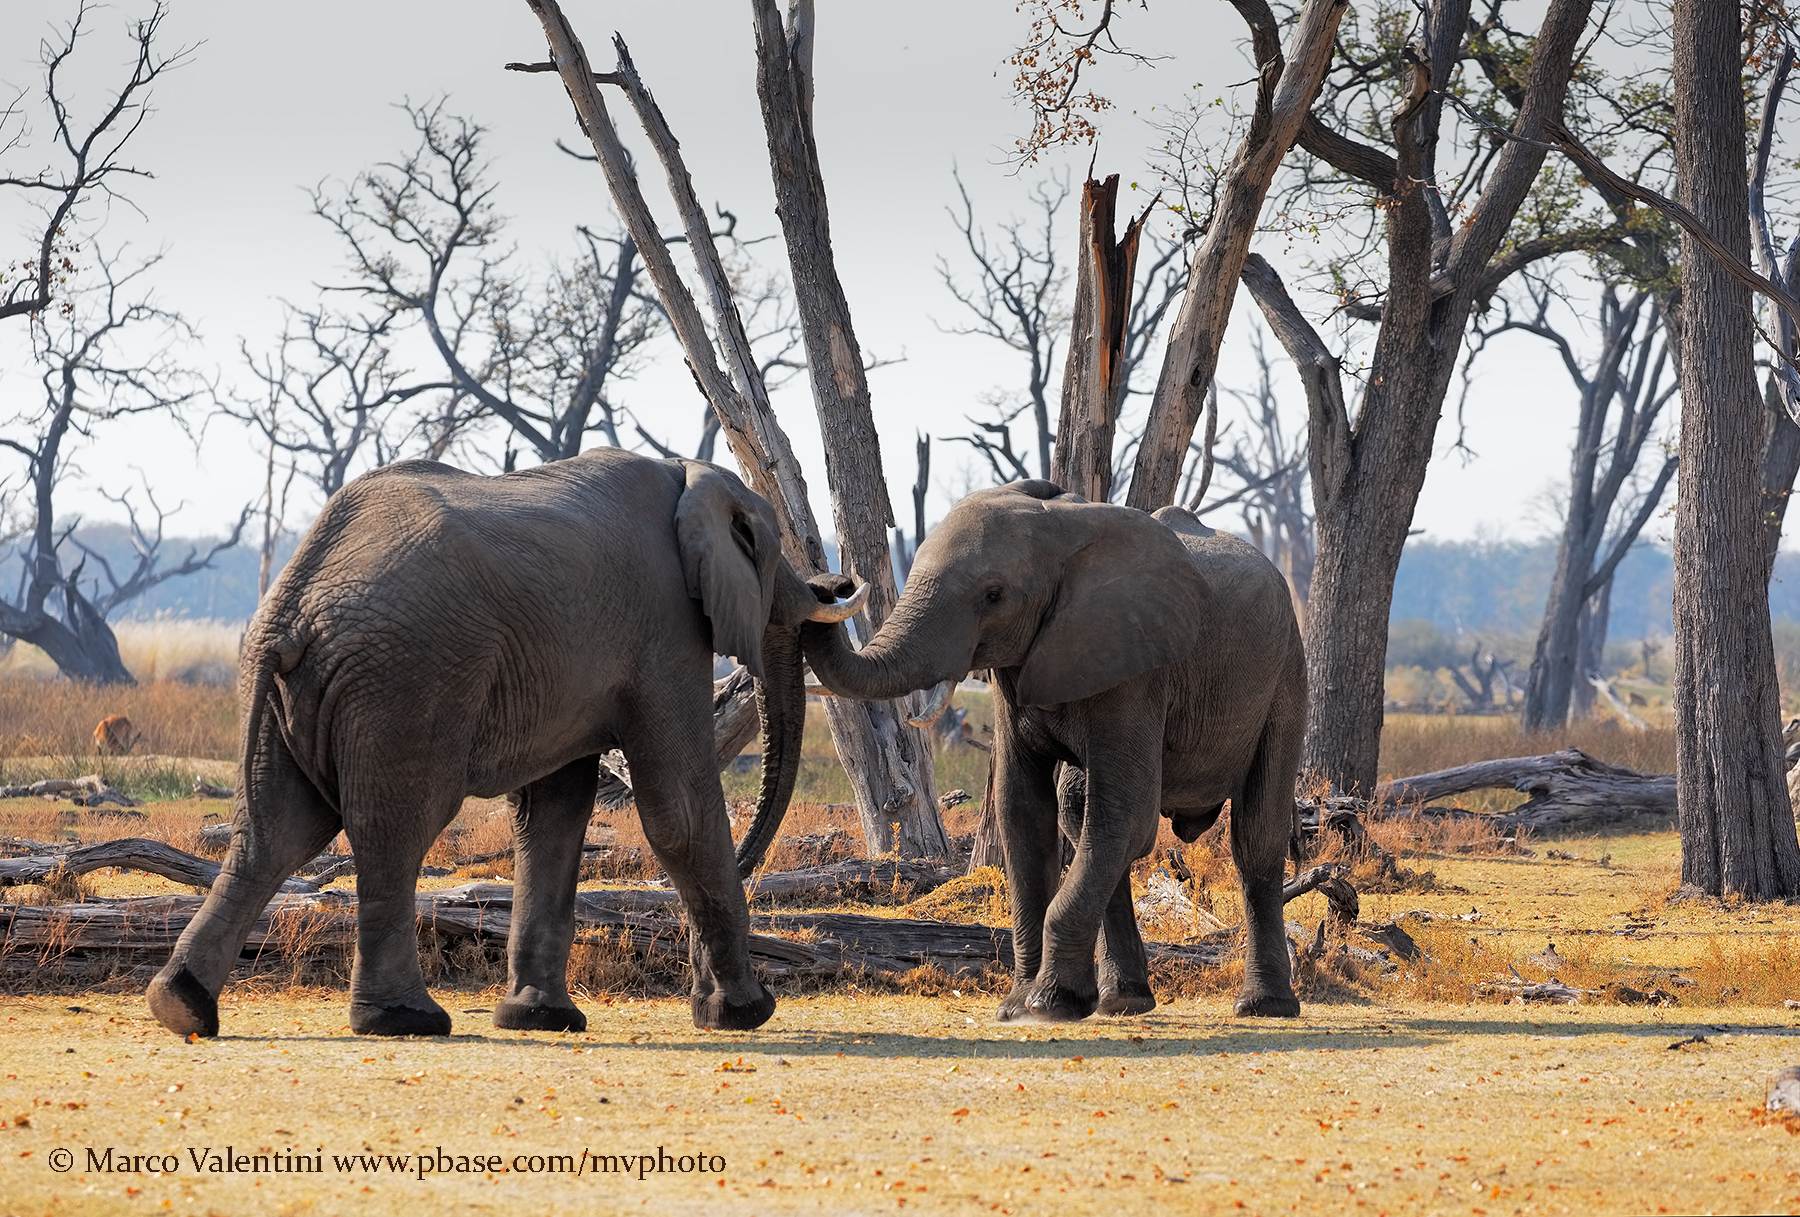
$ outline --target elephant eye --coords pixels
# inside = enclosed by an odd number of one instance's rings
[[[985,599],[987,603],[992,604],[998,603],[1003,597],[1003,588],[997,585],[988,587],[985,593]]]

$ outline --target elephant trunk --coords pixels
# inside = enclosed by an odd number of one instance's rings
[[[778,833],[792,796],[800,762],[805,714],[805,701],[800,644],[796,629],[772,624],[764,633],[763,648],[764,679],[755,682],[764,762],[756,815],[737,848],[736,863],[740,876],[748,878],[759,866]]]
[[[809,623],[802,627],[801,638],[807,660],[823,685],[834,694],[864,700],[889,700],[966,676],[974,647],[973,640],[964,641],[961,630],[915,618],[904,603],[870,643],[860,651],[852,649],[844,626]]]

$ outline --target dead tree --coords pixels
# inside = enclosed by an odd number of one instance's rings
[[[1683,883],[1711,895],[1772,901],[1800,894],[1800,853],[1785,776],[1778,685],[1769,623],[1759,461],[1765,424],[1753,363],[1755,333],[1750,290],[1731,268],[1748,262],[1751,247],[1738,9],[1701,0],[1675,0],[1673,7],[1674,145],[1678,199],[1726,256],[1714,257],[1685,225],[1682,255],[1682,343],[1697,356],[1681,360],[1683,471],[1676,517],[1675,595],[1677,782]]]
[[[206,568],[218,553],[236,544],[250,514],[247,508],[228,538],[201,554],[196,548],[172,566],[164,565],[162,546],[165,512],[149,499],[156,524],[149,526],[121,492],[112,499],[126,506],[137,559],[121,577],[103,557],[97,564],[109,586],[82,590],[82,574],[91,554],[65,570],[64,552],[75,526],[57,519],[54,495],[70,471],[76,443],[119,418],[156,413],[178,422],[212,387],[181,363],[180,354],[193,335],[180,317],[153,304],[138,281],[159,261],[155,257],[127,271],[98,251],[91,251],[96,270],[63,287],[62,307],[39,312],[31,317],[32,351],[44,396],[39,409],[17,415],[0,439],[0,447],[23,459],[26,502],[21,507],[32,522],[19,556],[22,567],[19,590],[10,602],[0,600],[0,633],[37,646],[69,677],[103,683],[135,683],[121,659],[107,615],[161,582]]]
[[[1766,578],[1772,578],[1786,512],[1800,464],[1800,357],[1800,330],[1787,311],[1771,306],[1768,321],[1773,334],[1764,333],[1775,354],[1765,388],[1765,425],[1762,448],[1762,524]],[[1749,195],[1756,269],[1791,295],[1800,295],[1800,240],[1790,241],[1786,253],[1779,257],[1766,199],[1777,118],[1796,56],[1793,44],[1784,40],[1763,101]]]
[[[944,257],[938,260],[938,276],[971,322],[939,326],[949,333],[988,337],[1025,356],[1028,365],[1023,397],[1003,391],[994,402],[999,423],[972,421],[979,431],[952,439],[971,444],[987,458],[999,482],[1032,476],[1051,478],[1051,450],[1056,432],[1049,399],[1058,345],[1068,325],[1066,290],[1068,270],[1059,262],[1056,219],[1071,190],[1065,176],[1039,181],[1031,190],[1032,221],[1012,219],[1000,223],[994,237],[976,223],[972,202],[958,172],[954,174],[961,207],[948,210],[976,272],[973,284],[963,284]],[[1010,424],[1027,409],[1033,425],[1028,449],[1015,455],[1011,445]],[[1036,473],[1028,470],[1025,456],[1036,456]]]
[[[902,582],[909,576],[918,548],[926,533],[926,500],[930,483],[931,439],[921,433],[916,440],[916,478],[912,490],[914,514],[914,530],[910,543],[903,528],[895,527],[893,540],[894,560]]]
[[[757,56],[756,88],[762,112],[776,198],[798,305],[814,400],[822,432],[842,569],[872,589],[857,623],[860,637],[872,638],[899,598],[886,540],[893,521],[864,366],[832,249],[825,188],[813,127],[815,13],[812,0],[792,0],[785,28],[774,0],[750,0]],[[833,698],[827,701],[828,717],[845,725],[833,735],[865,816],[865,833],[897,824],[898,832],[880,831],[905,856],[948,856],[949,847],[938,806],[930,745],[923,729],[910,725],[898,704]],[[880,825],[869,825],[868,812],[879,816]]]
[[[1291,435],[1274,388],[1274,369],[1264,345],[1261,327],[1251,328],[1251,350],[1259,371],[1253,391],[1226,390],[1244,409],[1226,428],[1235,431],[1229,451],[1207,444],[1216,465],[1231,477],[1210,502],[1200,485],[1205,453],[1197,453],[1179,497],[1198,513],[1209,513],[1227,506],[1239,507],[1249,539],[1281,570],[1289,586],[1299,618],[1304,625],[1315,555],[1314,523],[1308,486],[1308,441],[1304,430]]]
[[[939,259],[940,278],[974,322],[951,331],[990,338],[1025,356],[1025,390],[996,390],[991,396],[992,418],[969,418],[974,430],[945,439],[968,444],[983,457],[996,484],[1040,475],[1101,502],[1112,497],[1117,459],[1114,440],[1120,413],[1144,359],[1186,283],[1188,249],[1182,242],[1152,237],[1154,249],[1140,270],[1136,261],[1147,214],[1127,224],[1124,235],[1114,235],[1118,175],[1085,183],[1079,201],[1079,235],[1073,260],[1074,298],[1069,295],[1070,270],[1059,257],[1061,215],[1072,191],[1058,178],[1036,184],[1032,192],[1034,222],[1005,221],[994,235],[976,222],[972,205],[958,178],[963,210],[951,213],[976,271],[972,286],[961,283],[947,261]],[[1059,408],[1052,410],[1049,391],[1066,338]],[[1014,445],[1013,426],[1029,409],[1032,426],[1022,448]]]
[[[439,386],[410,384],[393,351],[397,316],[387,312],[371,319],[319,309],[288,308],[287,324],[271,351],[258,353],[241,341],[239,349],[252,377],[261,386],[260,400],[233,397],[220,405],[221,412],[258,432],[272,458],[288,464],[324,499],[334,494],[357,472],[387,464],[396,456],[408,422],[394,417],[396,407],[424,393],[436,392]]]
[[[1552,344],[1578,392],[1577,424],[1559,552],[1526,684],[1521,727],[1532,732],[1562,728],[1573,710],[1584,714],[1594,699],[1587,677],[1600,671],[1612,577],[1656,510],[1677,469],[1674,451],[1659,453],[1647,486],[1639,484],[1642,455],[1660,427],[1662,409],[1680,387],[1668,373],[1672,351],[1662,324],[1662,302],[1646,287],[1622,297],[1617,284],[1606,284],[1598,299],[1599,354],[1588,367],[1552,313],[1559,294],[1549,278],[1524,281],[1525,309],[1515,316],[1511,300],[1503,302],[1503,317],[1492,326],[1477,326],[1471,345],[1471,358],[1497,337],[1508,332],[1528,333]]]
[[[125,80],[109,91],[95,118],[80,120],[71,107],[66,75],[82,70],[73,62],[96,5],[81,0],[72,19],[55,36],[40,43],[44,124],[61,163],[26,172],[9,166],[0,170],[0,188],[40,208],[42,221],[33,225],[32,252],[0,271],[0,319],[39,314],[61,295],[60,289],[88,258],[82,242],[83,203],[97,197],[111,201],[119,198],[116,182],[148,174],[124,159],[125,148],[149,115],[150,94],[161,75],[187,61],[191,46],[164,55],[155,44],[168,11],[165,3],[155,3],[149,16],[130,24],[127,33],[133,48]],[[28,144],[30,107],[22,93],[0,111],[0,161],[17,161]]]
[[[442,373],[388,386],[387,394],[434,394],[436,408],[421,414],[412,427],[417,446],[438,457],[487,417],[504,423],[512,437],[544,462],[573,456],[595,435],[618,447],[627,413],[611,397],[615,383],[629,376],[660,327],[661,315],[639,286],[640,256],[633,236],[603,237],[581,229],[582,254],[536,278],[515,263],[481,146],[486,130],[470,118],[449,114],[442,102],[401,105],[419,140],[404,157],[366,170],[345,188],[313,191],[313,212],[337,233],[350,256],[352,280],[328,289],[361,303],[363,311],[338,323],[353,333],[381,335],[385,343],[410,324],[418,327],[441,363]]]
[[[645,254],[646,268],[696,379],[719,418],[723,434],[749,485],[773,504],[782,527],[784,554],[802,572],[824,572],[824,552],[800,468],[769,404],[766,385],[674,135],[632,65],[622,39],[614,38],[620,69],[603,80],[623,86],[663,166],[713,313],[717,350],[695,302],[660,241],[628,157],[609,116],[584,51],[555,0],[527,0],[545,29],[553,61],[549,65],[515,65],[523,71],[557,70],[595,152],[619,212]],[[906,725],[892,703],[845,703],[835,698],[827,703],[835,739],[857,791],[867,847],[879,853],[897,847],[903,854],[944,856],[949,851],[935,804],[928,751],[918,730]],[[809,340],[808,355],[814,382],[861,384],[863,367],[846,334],[839,334],[821,362]],[[870,585],[872,600],[885,581],[888,605],[893,600],[893,575],[887,556],[885,511],[878,519],[879,556],[872,563],[849,548],[850,533],[840,515],[840,542],[847,565]],[[834,501],[865,489],[843,486],[841,479],[855,475],[858,466],[840,451],[834,453]],[[796,262],[795,281],[810,283]],[[797,292],[804,318],[808,294]],[[917,806],[922,791],[930,811]],[[828,427],[828,450],[836,437]]]

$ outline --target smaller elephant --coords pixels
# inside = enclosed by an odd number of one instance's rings
[[[1128,868],[1153,848],[1160,812],[1188,842],[1212,825],[1229,799],[1231,848],[1240,876],[1249,942],[1238,1014],[1292,1016],[1300,1010],[1291,986],[1282,893],[1307,695],[1300,635],[1285,580],[1259,550],[1215,532],[1178,507],[1154,513],[1090,501],[1036,479],[976,493],[959,502],[920,547],[900,602],[867,647],[853,651],[841,626],[804,626],[802,644],[818,680],[838,695],[887,699],[938,685],[934,708],[969,670],[990,668],[995,692],[994,784],[1014,923],[1015,986],[998,1011],[1001,1020],[1075,1020],[1093,1013],[1138,1014],[1153,1008],[1146,954],[1135,920]],[[1076,846],[1065,876],[1059,836]]]
[[[805,714],[798,630],[806,618],[841,620],[857,607],[821,605],[849,582],[833,575],[803,583],[783,558],[773,510],[729,472],[698,462],[655,459],[604,449],[491,479],[423,460],[396,464],[361,477],[331,499],[251,621],[244,640],[239,696],[242,756],[232,839],[220,876],[148,990],[149,1007],[164,1026],[181,1035],[219,1033],[217,996],[256,920],[285,877],[344,830],[357,857],[357,932],[349,1024],[358,1035],[449,1034],[452,1020],[427,991],[417,952],[415,890],[422,857],[468,796],[510,796],[516,845],[507,996],[495,1008],[494,1024],[507,1029],[582,1030],[587,1023],[565,986],[582,841],[595,801],[601,754],[618,747],[630,762],[643,831],[682,900],[691,926],[692,1012],[697,1027],[748,1030],[770,1018],[776,1002],[751,970],[748,912],[739,877],[755,867],[778,829],[794,784]],[[714,748],[711,669],[714,651],[735,655],[756,677],[766,762],[758,812],[734,858]]]

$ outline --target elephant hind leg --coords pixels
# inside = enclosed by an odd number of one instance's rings
[[[1137,924],[1131,898],[1130,874],[1128,870],[1108,904],[1102,926],[1100,957],[1098,967],[1099,999],[1097,1010],[1104,1015],[1141,1015],[1155,1008],[1156,1002],[1149,985],[1147,955]]]
[[[509,973],[508,995],[494,1009],[494,1025],[502,1029],[581,1032],[587,1028],[586,1016],[572,1001],[567,989],[567,965],[575,934],[574,908],[585,829],[593,810],[598,782],[598,759],[589,755],[520,790],[512,802],[515,839],[515,900],[508,951]]]
[[[678,686],[670,677],[665,698],[638,703],[622,744],[634,778],[634,791],[644,835],[681,898],[690,924],[689,943],[692,985],[689,1002],[695,1027],[717,1030],[752,1030],[769,1020],[776,1008],[776,999],[755,975],[748,952],[749,910],[737,869],[707,710],[710,685],[700,681]],[[696,732],[694,723],[708,724]]]
[[[1265,731],[1240,800],[1234,800],[1230,828],[1233,857],[1239,874],[1248,937],[1245,978],[1234,1010],[1238,1016],[1296,1017],[1301,1009],[1292,988],[1284,915],[1283,883],[1287,851],[1294,817],[1293,786],[1299,755],[1297,734],[1271,725]]]
[[[183,932],[166,964],[151,981],[145,994],[152,1013],[163,1026],[178,1035],[212,1037],[220,1033],[217,998],[258,918],[289,875],[324,848],[341,828],[339,816],[299,770],[271,722],[263,729],[243,770],[234,818],[234,833],[222,869],[199,913]]]
[[[356,948],[351,980],[350,1026],[354,1034],[389,1036],[417,1035],[440,1036],[451,1033],[451,1017],[428,993],[418,955],[416,890],[419,871],[430,845],[459,810],[462,792],[417,781],[417,769],[344,790],[345,828],[358,861],[358,906]],[[447,765],[460,776],[461,764]]]

